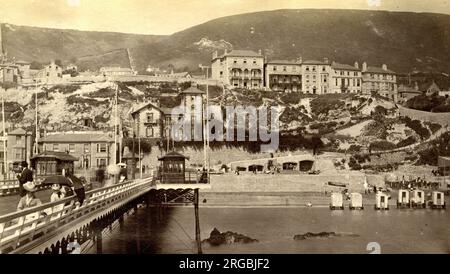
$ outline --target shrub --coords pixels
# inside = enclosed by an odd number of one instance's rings
[[[443,127],[440,124],[436,123],[427,123],[427,124],[429,128],[433,134],[435,133]]]
[[[410,127],[412,129],[420,136],[422,140],[426,139],[430,137],[430,133],[428,129],[424,127],[423,127],[422,123],[418,120],[413,120],[409,122],[409,121],[406,122],[406,126]]]
[[[375,141],[370,144],[370,150],[377,150],[375,151],[382,150],[390,150],[396,148],[396,146],[395,144],[388,141]]]
[[[414,144],[416,142],[416,138],[415,140],[414,136],[411,136],[407,138],[398,142],[396,146],[397,148],[404,147]]]
[[[354,157],[351,157],[349,161],[349,167],[353,170],[360,170],[362,167],[357,161]]]

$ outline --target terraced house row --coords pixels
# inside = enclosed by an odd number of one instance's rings
[[[396,72],[389,70],[385,64],[380,67],[369,66],[364,61],[361,66],[356,62],[352,65],[336,63],[325,58],[321,60],[303,60],[299,58],[292,60],[273,60],[267,61],[260,51],[258,53],[248,50],[234,50],[226,51],[220,56],[217,51],[212,54],[212,79],[216,80],[229,88],[267,89],[284,92],[300,92],[314,94],[339,93],[366,93],[377,92],[381,95],[394,99],[397,92]]]

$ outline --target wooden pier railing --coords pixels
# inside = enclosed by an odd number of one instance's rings
[[[71,197],[58,201],[0,216],[0,254],[5,253],[25,253],[29,252],[34,253],[47,242],[58,237],[63,234],[70,233],[87,222],[91,221],[107,211],[119,207],[128,201],[145,193],[151,189],[151,179],[138,179],[136,180],[127,182],[103,188],[93,190],[86,193],[86,198],[81,206],[76,203],[76,197]]]

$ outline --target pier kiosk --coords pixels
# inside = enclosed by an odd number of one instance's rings
[[[409,195],[409,191],[404,189],[400,189],[398,193],[397,206],[397,208],[409,208],[410,206]]]
[[[159,211],[170,204],[193,204],[195,212],[196,234],[196,240],[199,254],[202,254],[201,247],[199,213],[199,189],[210,189],[210,183],[208,171],[204,169],[201,171],[188,171],[186,168],[186,162],[189,158],[175,151],[171,151],[165,155],[158,158],[160,165],[156,175],[153,179],[154,190],[150,192],[150,198],[155,205],[156,203]]]
[[[412,193],[411,203],[411,207],[414,208],[426,208],[425,197],[425,192],[422,190],[414,190]]]

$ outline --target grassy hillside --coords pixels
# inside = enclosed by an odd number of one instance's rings
[[[163,66],[172,66],[176,69],[197,69],[199,63],[206,63],[210,61],[211,53],[215,50],[232,49],[262,49],[268,59],[293,58],[301,56],[305,59],[320,59],[324,57],[340,62],[352,64],[356,61],[366,61],[370,65],[380,65],[387,62],[389,68],[398,72],[419,71],[450,71],[450,16],[441,14],[351,10],[282,10],[252,13],[219,18],[168,36],[136,35],[128,34],[51,29],[3,25],[5,45],[11,56],[30,61],[34,60],[44,62],[50,59],[74,60],[89,56],[93,61],[87,62],[87,68],[102,63],[109,59],[97,56],[119,49],[129,48],[138,68],[142,70],[149,64]]]

